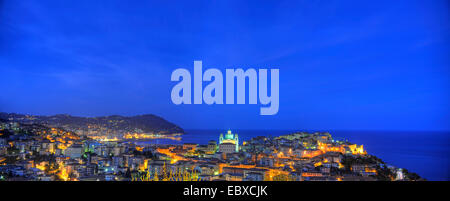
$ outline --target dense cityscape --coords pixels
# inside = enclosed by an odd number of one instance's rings
[[[58,117],[64,117],[64,123],[55,117],[32,116],[2,113],[0,117],[0,180],[13,181],[369,181],[384,180],[388,181],[407,180],[424,180],[419,176],[404,169],[386,164],[380,159],[367,153],[363,146],[351,143],[346,140],[335,140],[330,133],[318,132],[313,133],[299,132],[273,137],[261,136],[240,142],[239,135],[230,130],[218,133],[216,139],[212,139],[206,144],[185,143],[176,144],[141,143],[150,139],[162,139],[181,140],[183,130],[161,118],[157,118],[164,127],[153,127],[143,132],[141,117],[127,121],[125,128],[111,127],[110,124],[118,124],[111,119],[123,119],[117,115],[103,118],[109,125],[85,122],[81,127],[79,121],[73,122],[74,117],[67,115]]]

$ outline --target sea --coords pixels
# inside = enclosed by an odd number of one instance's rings
[[[389,164],[400,168],[404,168],[411,172],[415,172],[425,179],[435,181],[450,181],[450,163],[449,159],[450,153],[450,132],[422,131],[341,131],[328,131],[334,139],[345,139],[350,142],[363,145],[368,154],[376,156]],[[186,132],[182,137],[182,141],[177,141],[165,139],[150,140],[140,143],[165,144],[177,144],[190,143],[207,144],[209,140],[218,140],[220,133],[226,133],[226,130],[193,130],[185,130]],[[270,136],[274,137],[301,131],[310,132],[315,132],[317,131],[299,130],[233,130],[232,132],[238,134],[240,143],[258,136]]]

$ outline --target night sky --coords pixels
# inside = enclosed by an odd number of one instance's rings
[[[76,1],[46,0],[0,0],[0,111],[40,115],[67,114],[85,116],[156,114],[184,128],[219,129],[301,129],[324,130],[332,129],[347,130],[450,130],[449,69],[450,25],[449,4],[447,0],[419,1],[300,1],[221,1],[160,1],[166,4],[147,1],[110,0],[106,1],[80,0]],[[177,68],[187,68],[193,73],[193,60],[203,60],[203,68],[245,68],[280,68],[280,106],[278,114],[273,116],[259,116],[260,105],[174,105],[170,98],[171,89],[176,83],[170,81],[170,74]]]

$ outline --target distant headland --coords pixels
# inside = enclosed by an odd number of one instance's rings
[[[168,135],[171,134],[185,134],[184,130],[180,127],[158,116],[152,114],[148,114],[132,116],[123,116],[117,115],[94,117],[82,117],[65,114],[61,114],[49,116],[31,115],[27,115],[21,114],[0,112],[0,119],[11,121],[23,124],[35,124],[44,125],[49,127],[60,128],[77,134],[81,136],[88,136],[92,137],[99,136],[105,136],[109,138],[128,136],[129,137],[140,136],[148,134]]]

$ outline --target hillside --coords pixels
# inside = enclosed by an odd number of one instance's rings
[[[167,121],[159,116],[148,114],[128,117],[116,115],[97,117],[81,117],[68,115],[64,114],[49,116],[27,115],[11,113],[0,113],[0,119],[16,122],[23,124],[39,124],[51,127],[60,128],[74,132],[80,135],[84,135],[97,134],[101,133],[111,135],[121,135],[127,133],[157,133],[161,134],[184,133],[183,129],[176,125]]]

